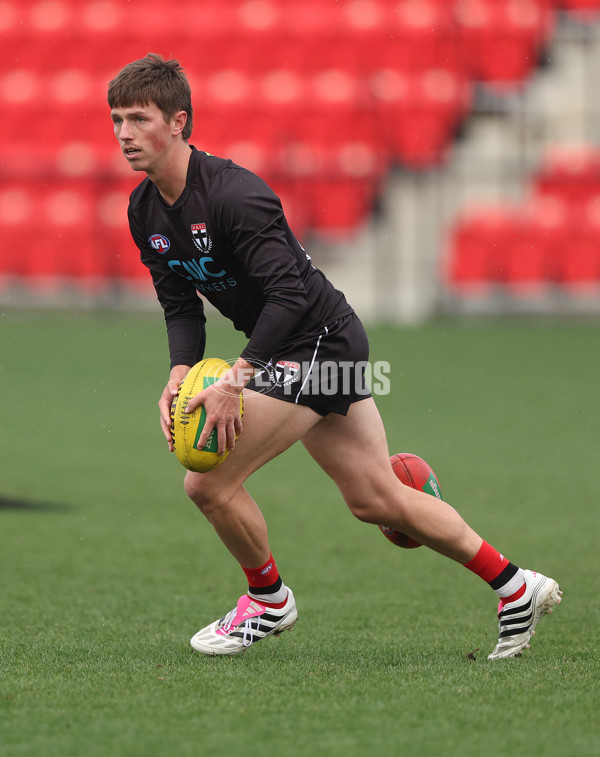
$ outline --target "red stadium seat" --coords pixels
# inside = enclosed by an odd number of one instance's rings
[[[540,167],[531,179],[535,191],[538,195],[555,197],[568,203],[573,212],[579,212],[588,200],[600,193],[600,151],[596,146],[585,144],[577,145],[554,145],[547,150],[541,161]]]
[[[195,18],[202,14],[201,28],[203,41],[217,32],[226,32],[226,15],[223,11],[223,3],[216,3],[212,0],[205,0],[200,4],[180,1],[177,6],[177,14],[173,13],[173,6],[161,0],[147,0],[123,3],[118,0],[118,10],[113,9],[112,5],[108,5],[110,19],[98,32],[104,37],[107,29],[117,49],[127,40],[137,45],[144,44],[141,56],[148,52],[160,52],[177,40],[181,41],[195,35],[197,40],[200,23],[195,23]],[[95,36],[96,32],[98,8],[102,10],[102,5],[97,3],[89,3],[84,16],[84,3],[80,7],[80,26],[85,25],[85,37]],[[123,64],[129,60],[126,52],[122,50]]]
[[[16,27],[17,29],[22,18],[22,4],[17,5],[17,0],[6,0],[0,4],[0,34],[5,40],[8,36],[10,32],[11,34]],[[7,50],[3,50],[3,54],[5,54]]]
[[[106,86],[100,88],[98,80],[83,67],[64,67],[54,72],[46,81],[48,89],[47,95],[54,106],[63,107],[81,106],[88,111],[90,102],[95,102],[101,98],[105,102],[106,92]]]
[[[502,287],[511,296],[531,298],[544,295],[558,286],[575,295],[592,291],[596,293],[600,287],[600,193],[575,216],[569,204],[551,196],[535,196],[517,211],[506,207],[487,209],[472,208],[456,220],[449,237],[448,280],[451,288],[458,293],[485,293],[491,285]]]
[[[561,276],[560,281],[566,291],[577,294],[589,289],[600,290],[600,256],[599,251],[600,235],[593,236],[579,232],[573,235],[569,243],[565,248],[560,272]]]
[[[346,237],[353,233],[364,223],[372,208],[374,200],[380,189],[383,162],[374,142],[357,138],[353,141],[340,142],[334,149],[328,149],[328,166],[329,172],[325,171],[312,182],[310,200],[314,209],[313,218],[313,227],[318,231],[327,233],[329,236]]]
[[[56,123],[56,117],[48,107],[44,77],[33,68],[14,68],[0,76],[0,108],[6,114],[0,123],[0,157],[3,175],[9,178],[21,178],[34,177],[46,172],[51,158],[46,137],[47,125]]]
[[[107,184],[97,191],[96,219],[99,227],[95,235],[95,247],[98,255],[98,249],[104,261],[106,277],[112,281],[122,279],[135,281],[149,279],[148,270],[140,263],[140,255],[129,231],[127,212],[129,196],[136,184],[135,181],[111,182]]]
[[[204,80],[204,101],[207,105],[234,109],[240,107],[247,107],[254,98],[255,81],[243,69],[228,68],[214,71]]]
[[[336,28],[339,18],[339,10],[334,3],[324,3],[320,0],[304,0],[300,2],[296,0],[278,0],[281,8],[281,32],[287,36],[294,36],[304,41],[309,40],[314,43],[331,36],[331,30]],[[312,56],[310,45],[307,54],[314,58],[315,47],[312,47]]]
[[[331,238],[345,238],[353,234],[365,221],[371,209],[374,195],[373,187],[368,178],[358,177],[346,177],[341,175],[330,179],[317,179],[305,187],[308,194],[307,200],[310,204],[311,228]]]
[[[310,217],[310,208],[306,198],[300,186],[297,186],[286,177],[278,177],[274,176],[268,183],[280,199],[289,224],[293,232],[300,241],[303,239],[309,225]]]
[[[503,253],[515,228],[515,215],[513,209],[504,205],[468,208],[456,221],[450,231],[448,252],[446,261],[448,281],[455,291],[482,294],[489,290],[491,285],[501,280],[503,273]]]
[[[381,126],[381,132],[390,154],[410,168],[421,169],[437,165],[442,161],[459,123],[465,116],[470,98],[470,90],[466,81],[457,77],[453,71],[444,69],[434,69],[419,74],[405,75],[397,71],[380,71],[372,78],[372,90],[377,102],[377,116]]]
[[[173,29],[174,35],[181,39],[185,37],[196,40],[201,46],[210,39],[217,38],[227,47],[227,41],[232,33],[236,34],[239,27],[233,17],[233,11],[240,4],[240,0],[225,3],[221,0],[204,0],[200,3],[195,0],[183,0],[177,5],[180,16],[177,24],[173,25],[173,8],[160,0],[153,0],[163,5],[163,13],[166,8],[168,18],[162,29]]]
[[[361,40],[370,35],[374,34],[378,37],[389,31],[389,26],[393,17],[393,6],[385,0],[347,0],[340,9],[340,17],[338,21],[342,34]]]
[[[559,280],[568,291],[575,293],[583,292],[591,288],[597,291],[600,286],[600,193],[587,202],[571,225],[571,233],[562,248],[561,253],[557,260],[558,274]]]
[[[394,44],[386,46],[383,51],[389,55],[387,60],[377,60],[380,67],[398,68],[405,71],[417,72],[438,67],[453,68],[459,66],[460,51],[457,45],[457,35],[450,2],[444,5],[433,0],[403,0],[396,4],[391,15],[388,36]]]
[[[94,246],[94,235],[96,227],[93,221],[94,196],[91,184],[78,181],[59,183],[54,182],[41,193],[38,204],[39,224],[44,234],[44,240],[36,257],[34,275],[72,279],[104,277],[105,273],[105,263],[101,254],[96,257]]]
[[[378,139],[377,127],[366,90],[359,79],[343,69],[328,69],[307,80],[290,103],[286,103],[280,110],[282,117],[280,121],[280,143],[287,156],[284,160],[285,170],[294,173],[310,172],[312,168],[288,164],[291,155],[297,160],[297,156],[303,153],[306,160],[307,149],[313,151],[312,161],[317,154],[325,167],[330,163],[329,172],[336,170],[328,154],[345,142],[364,141],[375,145]],[[300,153],[297,149],[298,145],[302,146]]]
[[[214,73],[205,80],[204,89],[206,93],[205,104],[210,111],[210,118],[203,119],[201,112],[195,111],[195,124],[192,143],[199,148],[221,157],[229,157],[242,163],[248,159],[252,162],[247,167],[258,172],[270,173],[280,128],[279,110],[284,110],[271,90],[277,90],[277,82],[271,87],[263,78],[247,76],[239,70],[222,70]],[[282,85],[290,85],[290,79],[286,80]]]
[[[261,163],[264,169],[269,175],[276,170],[282,145],[296,134],[308,101],[308,80],[296,70],[282,68],[271,70],[259,78],[255,99],[241,130],[237,137],[238,142],[249,140],[256,145],[261,144],[263,153]],[[258,164],[255,169],[260,173]]]
[[[34,251],[31,245],[35,240],[34,235],[37,229],[35,194],[32,187],[28,183],[20,182],[18,183],[5,183],[0,188],[0,224],[2,228],[2,244],[0,248],[0,280],[5,280],[17,276],[25,276],[30,272],[29,259]]]
[[[7,69],[0,79],[0,101],[5,109],[12,107],[24,107],[37,106],[38,98],[44,95],[43,80],[39,71],[34,68],[17,66]]]
[[[471,77],[503,91],[521,87],[537,64],[540,54],[550,35],[553,16],[542,0],[466,0],[457,7],[457,17],[459,21],[462,44],[471,63]]]
[[[350,0],[340,5],[337,21],[335,25],[336,35],[326,46],[330,48],[322,68],[345,68],[356,75],[367,76],[371,70],[386,65],[391,65],[401,46],[400,41],[396,39],[392,26],[395,20],[395,14],[392,5],[384,0]],[[320,56],[314,56],[315,65],[319,60]]]
[[[50,38],[58,36],[65,33],[72,28],[75,12],[75,4],[64,0],[40,0],[37,2],[32,3],[26,16],[28,24],[34,33],[42,37],[46,36]]]
[[[110,35],[119,30],[122,26],[126,12],[126,6],[116,0],[83,0],[85,1],[77,4],[77,16],[76,23],[80,24],[88,34],[101,35]]]
[[[13,276],[26,276],[38,282],[45,282],[84,279],[100,281],[105,274],[103,256],[94,256],[94,241],[93,198],[91,185],[83,185],[79,182],[58,184],[53,181],[9,186],[0,193],[0,213],[3,223],[3,236],[10,241],[8,253],[3,254],[2,268],[4,273]]]
[[[600,16],[600,0],[557,0],[557,7],[565,9],[572,14],[585,23],[592,23],[596,22]]]
[[[61,178],[67,178],[90,177],[96,175],[100,165],[100,159],[98,154],[93,145],[86,141],[74,141],[72,142],[67,142],[57,147],[54,154],[55,158],[55,168]]]
[[[236,12],[236,17],[241,29],[247,31],[250,35],[254,35],[269,31],[275,32],[280,28],[282,21],[282,5],[274,0],[245,0],[238,5]]]
[[[381,157],[373,145],[368,141],[338,142],[334,149],[331,143],[310,141],[287,144],[280,153],[280,179],[288,182],[297,205],[303,208],[303,224],[331,236],[346,236],[354,232],[364,221],[373,203],[382,171]]]
[[[567,206],[556,198],[534,198],[522,207],[516,216],[512,231],[506,240],[506,247],[503,253],[502,279],[508,290],[513,294],[525,297],[540,296],[555,284],[558,277],[557,262],[569,239],[571,232],[570,218]]]

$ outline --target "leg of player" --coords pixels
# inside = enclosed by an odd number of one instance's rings
[[[555,581],[540,574],[522,570],[511,563],[473,531],[453,508],[441,500],[402,484],[392,472],[384,427],[374,402],[369,398],[352,404],[347,416],[330,414],[306,433],[302,440],[311,455],[336,483],[352,513],[365,522],[389,526],[405,533],[434,550],[459,562],[490,584],[500,598],[499,614],[500,622],[498,644],[489,657],[493,659],[517,656],[526,647],[538,621],[543,614],[552,612],[553,605],[560,602],[560,591]]]
[[[239,562],[248,579],[248,593],[240,597],[235,608],[218,620],[197,632],[191,640],[192,648],[209,655],[231,655],[243,651],[253,643],[271,635],[276,635],[292,627],[297,618],[294,594],[283,583],[270,551],[267,527],[261,511],[242,484],[253,472],[289,447],[321,420],[321,416],[307,407],[286,402],[245,389],[243,431],[229,457],[212,471],[203,474],[188,472],[185,479],[186,492],[210,522],[229,551]]]
[[[450,505],[422,492],[403,485],[395,476],[391,467],[383,423],[372,397],[351,404],[347,417],[331,413],[303,436],[302,442],[310,454],[335,482],[352,513],[359,519],[369,523],[386,525],[400,530],[437,551],[463,564],[472,559],[480,547],[482,540]]]

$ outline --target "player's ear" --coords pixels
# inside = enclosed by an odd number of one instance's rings
[[[179,111],[174,115],[172,120],[173,124],[173,136],[179,135],[183,130],[187,122],[187,111]]]

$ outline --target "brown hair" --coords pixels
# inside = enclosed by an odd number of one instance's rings
[[[193,115],[190,86],[182,67],[177,60],[166,60],[156,53],[149,53],[143,58],[127,64],[108,85],[108,103],[111,108],[130,107],[137,105],[147,106],[153,103],[163,112],[166,122],[179,111],[187,112],[187,121],[182,133],[183,140],[189,140],[193,126]]]

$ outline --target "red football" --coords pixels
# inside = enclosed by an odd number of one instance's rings
[[[410,453],[397,453],[390,458],[393,470],[397,478],[404,484],[423,491],[442,500],[441,488],[437,478],[431,467],[425,460],[418,456]],[[407,535],[392,528],[379,525],[380,529],[386,538],[396,545],[408,549],[416,548],[423,545]]]

